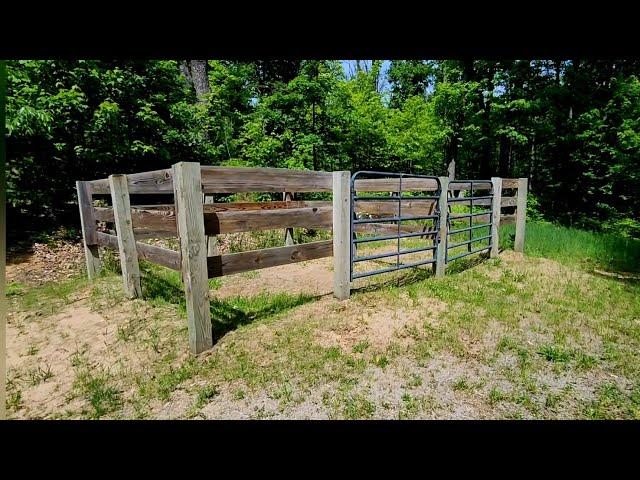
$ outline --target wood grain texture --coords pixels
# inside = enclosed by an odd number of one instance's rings
[[[137,173],[127,175],[128,187],[129,194],[174,194],[173,188],[172,173],[170,169],[159,170]],[[108,179],[95,180],[90,182],[93,190],[94,194],[110,194],[109,182]]]
[[[332,172],[327,172],[296,170],[276,168],[250,168],[228,167],[214,167],[204,166],[202,170],[203,193],[264,192],[326,192],[332,191]]]
[[[181,264],[180,253],[172,250],[152,245],[145,244],[140,242],[136,242],[136,249],[139,259],[143,259],[148,261],[177,271],[181,271]],[[99,245],[115,249],[119,249],[117,236],[101,232],[97,232],[97,240]]]
[[[190,349],[192,353],[199,353],[212,347],[212,327],[210,314],[209,289],[207,270],[207,254],[203,216],[202,188],[199,164],[194,162],[181,162],[172,166],[173,170],[178,230],[180,242],[182,275],[185,287]]]
[[[515,251],[523,253],[524,251],[525,234],[526,224],[526,212],[527,202],[528,182],[528,178],[520,178],[518,181],[517,204],[516,209],[516,228],[514,246]]]
[[[279,247],[222,255],[207,258],[208,276],[211,278],[281,265],[331,256],[333,248],[331,240],[322,241],[283,247]]]
[[[117,233],[118,246],[120,257],[120,262],[122,273],[124,292],[130,298],[138,298],[142,297],[142,292],[140,282],[140,273],[135,240],[132,223],[128,189],[126,175],[111,175],[109,179],[114,217],[114,221]]]
[[[491,232],[491,242],[492,246],[490,252],[490,257],[497,257],[499,253],[499,229],[501,217],[501,205],[502,179],[498,177],[492,177],[493,191],[492,219]]]
[[[268,230],[290,227],[317,228],[332,228],[332,207],[304,207],[300,208],[265,210],[252,210],[248,211],[234,210],[224,212],[204,213],[205,234],[210,235],[251,231]]]
[[[340,300],[348,299],[350,295],[350,254],[352,246],[350,235],[350,199],[351,195],[350,186],[350,172],[346,171],[333,172],[333,206],[332,210],[333,236],[334,290],[334,296]]]
[[[96,236],[96,220],[93,211],[91,186],[88,182],[76,181],[76,187],[77,191],[83,239],[83,243],[88,279],[93,280],[98,275],[101,269],[101,264]]]
[[[441,215],[440,215],[439,232],[437,242],[435,272],[436,277],[442,277],[445,275],[446,265],[446,257],[447,235],[448,230],[447,225],[447,202],[449,187],[449,177],[439,177],[441,185],[441,190],[439,202]]]

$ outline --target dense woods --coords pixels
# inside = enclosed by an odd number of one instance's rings
[[[529,177],[534,204],[547,219],[582,227],[640,237],[640,60],[558,60],[391,61],[387,69],[382,61],[353,61],[345,69],[341,61],[106,61],[8,61],[7,134],[7,199],[10,217],[39,218],[58,222],[77,221],[74,180],[101,178],[107,175],[165,168],[178,161],[198,161],[202,164],[281,167],[321,170],[357,170],[368,169],[444,175],[449,162],[455,159],[458,178]]]

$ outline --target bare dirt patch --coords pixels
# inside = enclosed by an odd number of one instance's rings
[[[272,294],[282,292],[292,294],[306,294],[314,296],[327,295],[333,293],[332,257],[316,260],[303,262],[233,275],[222,279],[222,286],[211,294],[218,298],[225,298],[233,296],[252,296],[267,292]]]

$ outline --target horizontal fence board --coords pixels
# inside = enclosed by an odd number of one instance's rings
[[[245,211],[237,210],[204,213],[205,234],[209,235],[274,229],[292,227],[315,228],[332,228],[332,207],[312,207]]]
[[[127,174],[129,194],[173,194],[173,185],[171,169],[164,169],[153,171],[131,174]],[[94,194],[110,194],[108,179],[95,180],[90,182],[92,186],[92,190]]]
[[[143,259],[168,268],[179,271],[181,267],[180,255],[179,252],[152,245],[136,242],[136,248],[139,259]],[[97,244],[118,250],[118,240],[116,235],[106,234],[102,232],[96,232]]]
[[[331,256],[333,251],[333,240],[328,240],[303,244],[237,253],[208,257],[208,276],[211,278],[281,265],[309,260]]]
[[[202,188],[204,193],[274,192],[313,192],[332,191],[332,173],[328,172],[297,170],[275,168],[231,167],[215,167],[201,166]],[[147,194],[160,193],[173,194],[173,182],[171,169],[165,169],[128,175],[130,194]],[[109,194],[108,179],[90,181],[94,194]]]
[[[502,181],[502,188],[504,189],[509,188],[513,188],[517,189],[518,187],[518,183],[519,179],[517,178],[503,178]]]
[[[177,231],[175,215],[175,210],[173,207],[164,209],[159,209],[155,210],[132,207],[131,210],[132,226],[135,234],[141,238],[151,238],[172,237],[177,235]],[[99,221],[114,222],[113,209],[110,207],[94,207],[95,218]]]
[[[332,172],[296,170],[276,168],[256,168],[208,167],[201,167],[203,193],[267,192],[332,192]]]
[[[271,201],[267,202],[238,202],[220,203],[204,204],[204,213],[234,211],[240,210],[245,211],[258,211],[282,209],[302,208],[307,207],[332,207],[332,201]]]

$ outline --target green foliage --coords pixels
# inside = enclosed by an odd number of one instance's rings
[[[382,61],[358,62],[357,70],[347,79],[339,61],[308,60],[252,61],[208,61],[209,93],[197,98],[191,82],[181,74],[179,61],[29,60],[8,62],[7,133],[7,201],[10,219],[17,214],[37,217],[36,230],[68,218],[70,224],[78,223],[74,180],[101,178],[113,173],[126,173],[163,168],[181,160],[213,165],[261,166],[319,170],[381,170],[443,175],[450,160],[455,160],[457,178],[528,177],[530,181],[529,218],[554,220],[570,225],[640,238],[640,161],[640,60],[486,60],[392,61],[386,75],[389,89],[382,88],[385,78]]]

